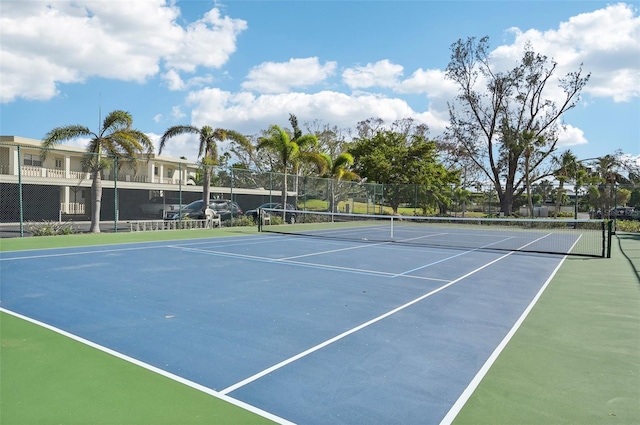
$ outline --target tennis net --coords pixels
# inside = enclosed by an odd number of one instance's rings
[[[611,229],[607,222],[599,220],[540,219],[430,217],[335,213],[303,211],[287,211],[279,209],[266,209],[261,211],[260,230],[264,232],[321,237],[365,242],[394,243],[467,249],[478,249],[543,253],[604,257],[609,255]],[[295,220],[286,220],[287,224],[269,224],[272,222],[263,218],[272,217],[288,217],[295,216]]]

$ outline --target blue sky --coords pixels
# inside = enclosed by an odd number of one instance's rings
[[[640,158],[640,2],[560,1],[230,1],[99,0],[77,1],[2,0],[0,7],[0,134],[40,139],[53,127],[78,123],[97,130],[99,114],[122,108],[132,113],[135,127],[156,138],[172,125],[181,124],[230,128],[252,136],[272,124],[288,126],[288,113],[296,114],[301,124],[314,121],[342,128],[354,128],[358,121],[377,116],[388,122],[409,116],[428,125],[434,138],[447,126],[447,104],[457,92],[444,75],[452,44],[460,38],[489,36],[492,48],[503,63],[515,63],[528,40],[536,50],[558,61],[558,75],[575,70],[580,63],[592,76],[579,104],[563,118],[568,130],[560,136],[560,150],[570,148],[580,159],[601,156],[619,150]],[[196,160],[198,142],[187,137],[171,139],[163,154]]]

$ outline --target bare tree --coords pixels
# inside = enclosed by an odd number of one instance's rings
[[[562,98],[558,103],[550,99],[557,63],[534,51],[528,43],[522,57],[513,69],[506,71],[499,71],[491,64],[488,36],[478,40],[472,37],[465,40],[459,40],[451,46],[452,56],[446,71],[447,77],[459,85],[459,94],[454,102],[449,104],[450,124],[447,130],[447,138],[454,141],[465,151],[495,188],[499,197],[502,213],[511,214],[514,198],[535,182],[551,174],[550,159],[556,148],[562,115],[577,104],[581,91],[591,75],[584,76],[581,68],[557,80],[563,93]]]

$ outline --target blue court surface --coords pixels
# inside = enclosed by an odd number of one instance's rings
[[[563,256],[429,247],[272,235],[251,236],[1,253],[1,307],[89,341],[208,392],[253,408],[283,423],[318,424],[432,424],[450,421],[484,372],[532,306],[563,260]]]

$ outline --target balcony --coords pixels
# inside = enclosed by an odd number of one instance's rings
[[[91,180],[91,173],[80,171],[67,171],[60,169],[47,168],[39,166],[27,165],[22,165],[20,168],[21,177],[47,178],[58,179],[66,179],[72,182],[76,183],[80,180]],[[168,185],[187,185],[190,179],[186,179],[181,182],[179,179],[171,177],[164,177],[135,174],[118,173],[117,178],[117,182],[148,183],[158,183]],[[5,175],[14,175],[9,165],[0,165],[0,174]],[[113,173],[106,169],[102,174],[103,181],[113,181]]]

